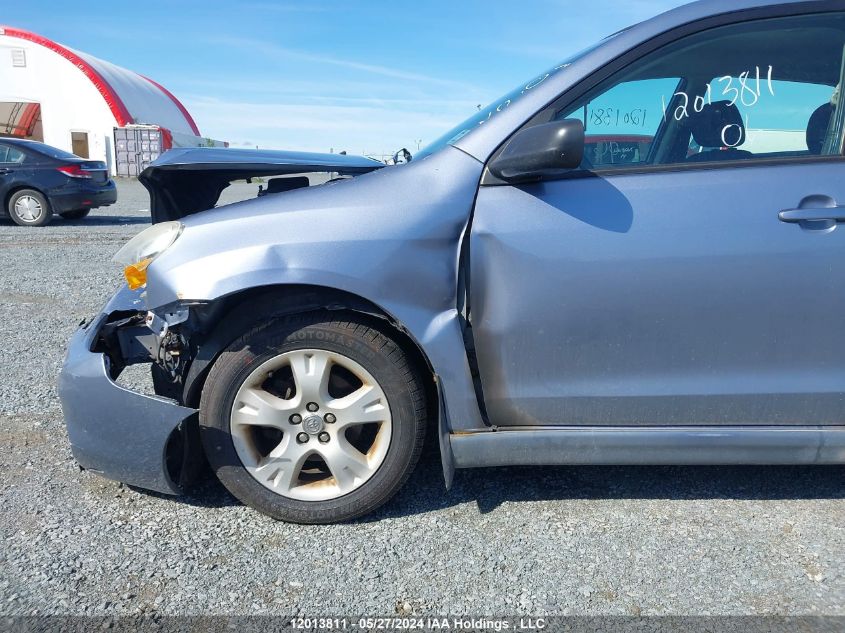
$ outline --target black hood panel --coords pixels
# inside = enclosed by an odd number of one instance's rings
[[[344,176],[363,174],[385,167],[381,162],[360,156],[283,151],[216,148],[181,148],[165,152],[139,175],[139,180],[149,191],[152,223],[178,219],[214,207],[222,191],[233,181],[256,177],[277,176],[321,172],[335,173]]]

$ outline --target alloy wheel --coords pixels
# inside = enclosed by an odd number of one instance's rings
[[[230,431],[237,455],[250,475],[273,492],[289,498],[305,501],[323,501],[343,496],[358,488],[374,475],[387,455],[392,433],[392,418],[386,395],[371,374],[358,363],[345,355],[321,349],[300,349],[280,354],[263,363],[248,375],[237,392],[231,412]]]

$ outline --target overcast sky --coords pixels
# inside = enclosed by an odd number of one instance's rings
[[[613,32],[681,4],[684,0],[421,0],[415,3],[338,0],[227,2],[173,1],[61,3],[30,0],[5,5],[0,20],[10,25],[25,28],[153,78],[179,97],[192,114],[203,135],[241,145],[269,148],[384,154],[405,146],[414,151],[419,143],[426,144],[482,106],[563,58]]]

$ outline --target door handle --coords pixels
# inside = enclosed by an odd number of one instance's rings
[[[779,219],[783,222],[790,223],[794,223],[818,221],[826,221],[845,222],[845,206],[834,206],[830,207],[823,207],[801,208],[791,209],[780,211],[778,215]]]
[[[826,233],[834,230],[838,222],[845,222],[845,206],[838,205],[835,199],[827,195],[815,194],[804,197],[796,208],[779,211],[778,217],[781,222],[798,224],[803,230]]]
[[[0,174],[6,174],[10,172],[11,170],[8,168],[0,168]]]

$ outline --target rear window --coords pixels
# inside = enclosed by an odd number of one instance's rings
[[[25,144],[27,149],[57,159],[79,159],[80,157],[71,153],[43,143],[35,141],[29,141]]]

